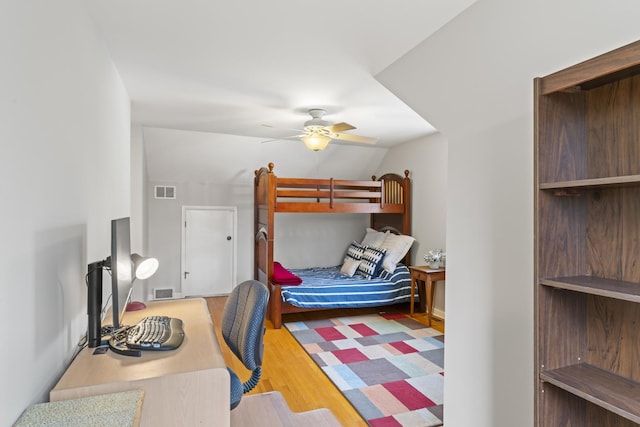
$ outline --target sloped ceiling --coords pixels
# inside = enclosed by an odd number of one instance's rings
[[[147,128],[163,128],[270,139],[294,135],[308,117],[307,109],[321,107],[328,111],[326,119],[332,122],[347,122],[357,127],[352,133],[378,138],[377,147],[387,147],[435,132],[429,123],[409,108],[375,79],[376,75],[474,2],[474,0],[363,0],[310,2],[305,0],[245,1],[195,0],[90,0],[88,4],[99,31],[103,36],[131,98],[133,122]],[[152,143],[146,148],[149,159],[154,159]],[[145,133],[145,139],[152,138],[152,133]]]

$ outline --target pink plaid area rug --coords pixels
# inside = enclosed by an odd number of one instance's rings
[[[285,326],[366,421],[373,427],[385,426],[442,426],[443,414],[444,350],[444,335],[434,329],[429,328],[401,313],[382,313],[320,320],[286,323]]]

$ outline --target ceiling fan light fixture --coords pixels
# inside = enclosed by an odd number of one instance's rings
[[[305,129],[309,128],[318,129],[325,127],[329,125],[328,121],[323,120],[323,117],[326,113],[326,111],[322,109],[309,109],[309,113],[312,117],[312,119],[305,122],[304,125]]]
[[[313,151],[319,151],[325,149],[328,145],[331,140],[331,138],[325,135],[319,134],[308,134],[310,135],[305,135],[300,138],[304,143],[307,148]]]

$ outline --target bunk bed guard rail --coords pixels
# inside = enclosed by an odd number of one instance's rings
[[[405,200],[402,185],[397,181],[386,181],[383,177],[378,180],[374,177],[369,181],[325,179],[285,178],[273,176],[273,163],[269,163],[269,169],[263,168],[255,172],[257,180],[261,181],[260,176],[269,173],[271,180],[266,180],[274,187],[270,189],[264,188],[265,194],[270,196],[260,198],[263,204],[268,201],[272,202],[274,211],[279,212],[318,213],[333,212],[356,213],[403,213]],[[405,171],[406,176],[410,171]]]

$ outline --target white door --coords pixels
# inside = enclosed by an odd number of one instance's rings
[[[236,207],[195,207],[183,206],[182,267],[181,276],[182,292],[184,296],[195,296],[224,295],[230,293],[235,283],[236,271],[236,245],[235,241],[236,231]]]

